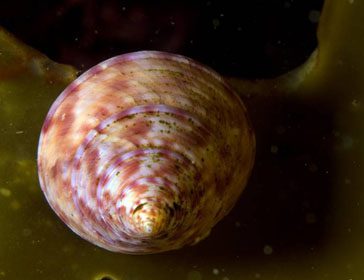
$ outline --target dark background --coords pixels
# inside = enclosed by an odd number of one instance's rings
[[[288,71],[304,62],[316,45],[316,32],[319,12],[322,8],[323,0],[271,0],[227,1],[126,1],[109,0],[101,1],[92,0],[32,1],[7,0],[0,2],[0,24],[19,38],[56,61],[73,65],[84,70],[105,59],[122,53],[144,49],[162,50],[186,55],[205,63],[223,74],[250,78],[271,77]]]

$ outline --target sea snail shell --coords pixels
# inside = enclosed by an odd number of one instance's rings
[[[255,138],[243,103],[219,75],[210,69],[182,56],[152,51],[143,51],[118,56],[105,61],[92,68],[71,83],[56,100],[48,113],[41,132],[38,150],[38,168],[41,187],[50,205],[60,218],[77,234],[94,244],[112,251],[134,254],[154,253],[175,249],[196,243],[208,235],[212,227],[227,214],[236,202],[246,183],[253,165],[255,152]]]

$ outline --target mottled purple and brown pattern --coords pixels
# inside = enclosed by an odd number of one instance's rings
[[[245,186],[253,165],[255,150],[255,139],[243,103],[217,73],[183,56],[153,51],[143,51],[114,57],[92,68],[69,85],[53,104],[43,125],[38,148],[38,164],[41,187],[50,205],[62,220],[77,234],[95,244],[112,251],[134,254],[153,253],[176,249],[189,244],[194,244],[208,235],[212,227],[230,211]]]

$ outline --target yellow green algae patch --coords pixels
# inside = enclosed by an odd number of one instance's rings
[[[0,279],[34,279],[37,271],[43,270],[34,263],[41,254],[44,262],[45,256],[35,249],[43,242],[48,228],[53,227],[55,219],[48,210],[42,196],[38,182],[36,162],[36,154],[38,138],[43,120],[50,105],[63,88],[75,78],[76,72],[74,68],[55,63],[43,55],[20,42],[6,31],[0,27]],[[34,267],[33,272],[28,269]],[[34,257],[34,262],[30,261]]]
[[[277,266],[289,263],[289,268],[276,269],[273,275],[274,268],[261,269],[259,276],[264,279],[364,279],[364,272],[361,267],[364,256],[364,131],[364,29],[363,21],[364,11],[364,2],[357,0],[326,0],[320,19],[318,34],[319,45],[305,64],[290,72],[274,79],[249,81],[236,78],[230,78],[231,83],[245,100],[257,133],[258,153],[259,157],[259,148],[274,147],[274,156],[283,155],[286,146],[301,143],[298,147],[305,150],[303,163],[309,171],[318,175],[308,179],[305,189],[301,194],[316,196],[324,209],[320,212],[311,211],[306,214],[307,223],[311,225],[321,224],[321,233],[317,244],[311,247],[312,254],[291,253],[298,261],[293,264],[280,254],[280,259],[268,263],[273,266]],[[271,188],[277,188],[277,193],[287,178],[282,175],[279,183],[272,180]],[[295,137],[286,132],[295,128],[292,123],[298,124]],[[257,166],[266,164],[262,155],[257,161]],[[279,140],[278,134],[285,135],[285,140]],[[287,168],[285,173],[298,171]],[[289,122],[290,126],[284,124],[295,118],[295,122]],[[290,166],[294,165],[294,161],[290,161]],[[264,168],[274,168],[268,165]],[[297,240],[303,240],[297,235]]]

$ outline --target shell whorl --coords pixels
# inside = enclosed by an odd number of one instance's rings
[[[41,187],[50,205],[63,221],[76,233],[93,243],[109,250],[134,254],[161,252],[196,243],[207,235],[213,226],[230,211],[246,183],[254,161],[255,145],[254,136],[242,102],[217,73],[185,57],[161,52],[144,51],[114,57],[92,68],[69,85],[53,104],[43,125],[38,148],[38,168]]]

